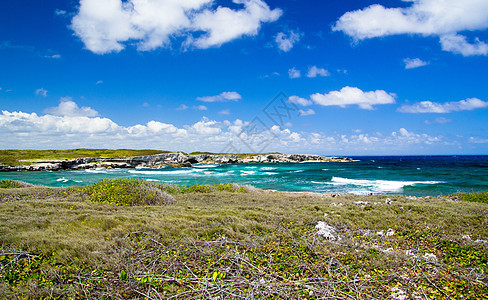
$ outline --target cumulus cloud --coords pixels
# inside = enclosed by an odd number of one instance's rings
[[[420,67],[425,66],[429,64],[429,62],[422,61],[421,59],[417,58],[406,58],[402,61],[405,63],[405,69],[411,69]]]
[[[188,105],[182,104],[180,106],[176,108],[177,111],[181,111],[186,110],[190,107],[186,106]]]
[[[194,108],[192,109],[196,110],[205,111],[209,109],[205,106],[203,105],[196,105],[192,107]]]
[[[296,96],[290,96],[288,100],[291,103],[297,104],[303,106],[309,106],[313,104],[314,103],[310,100]]]
[[[56,59],[60,59],[61,57],[61,55],[59,54],[55,54],[53,55],[46,55],[43,57],[47,58]]]
[[[80,117],[91,117],[98,116],[98,112],[90,107],[80,107],[73,101],[71,97],[62,97],[58,106],[54,107],[46,108],[44,111],[45,113],[50,114],[57,116]]]
[[[297,69],[293,67],[294,68],[292,68],[288,70],[289,78],[299,78],[301,77],[301,73],[299,69],[298,71]]]
[[[434,124],[446,124],[452,122],[452,119],[445,118],[443,117],[438,117],[440,118],[431,119],[433,120],[428,120],[424,121],[424,123],[429,125]]]
[[[314,115],[315,113],[315,111],[313,109],[303,110],[300,109],[299,111],[299,115],[301,116],[305,116]]]
[[[222,115],[230,115],[230,110],[228,109],[223,110],[219,111],[219,113],[217,114]]]
[[[40,95],[44,97],[48,97],[47,96],[48,91],[42,88],[38,88],[40,89],[36,89],[35,92],[36,95]]]
[[[68,13],[64,10],[59,9],[55,9],[54,14],[55,12],[55,15],[59,16],[63,16],[67,14]]]
[[[307,77],[312,78],[314,78],[318,76],[327,77],[325,76],[330,76],[330,74],[327,70],[323,68],[318,68],[317,66],[313,66],[309,68],[307,75]]]
[[[373,110],[375,105],[390,104],[395,103],[395,99],[396,95],[382,90],[371,91],[365,92],[358,88],[346,86],[339,91],[332,91],[326,94],[317,93],[310,96],[310,97],[314,103],[324,106],[336,106],[345,107],[349,105],[358,105],[362,109]]]
[[[466,31],[485,30],[488,26],[488,2],[484,0],[411,0],[411,6],[398,8],[387,8],[377,3],[363,9],[348,12],[341,16],[333,27],[333,31],[341,31],[356,40],[402,34],[417,34],[425,36],[440,36],[443,50],[462,54],[457,46],[464,45],[474,49],[469,51],[470,55],[486,55],[482,41],[473,46],[462,40],[463,36],[455,35],[459,32]]]
[[[136,41],[138,50],[147,51],[162,47],[169,47],[172,38],[186,37],[186,46],[201,48],[206,48],[218,46],[243,36],[253,36],[257,34],[263,22],[275,22],[282,14],[281,9],[271,9],[263,0],[232,0],[236,5],[241,6],[238,10],[227,7],[219,6],[215,9],[213,0],[187,0],[183,1],[163,0],[80,0],[79,12],[73,17],[71,27],[84,44],[87,49],[98,54],[122,51],[127,44]]]
[[[293,31],[289,31],[288,34],[287,34],[283,32],[278,33],[275,37],[275,41],[279,49],[283,51],[284,52],[289,52],[293,47],[300,39],[301,38],[301,34]]]
[[[469,99],[454,102],[439,103],[430,101],[424,101],[420,102],[410,105],[402,105],[398,110],[399,112],[406,113],[448,113],[460,111],[469,111],[488,107],[488,102],[475,98],[468,98]]]
[[[215,96],[211,96],[197,97],[196,100],[204,102],[223,102],[234,101],[238,101],[243,97],[238,93],[234,91],[232,92],[223,92],[220,94]]]
[[[204,117],[197,122],[182,126],[156,121],[150,121],[144,124],[137,124],[130,126],[120,126],[108,118],[100,117],[57,115],[50,114],[40,115],[33,113],[1,111],[0,116],[0,147],[4,149],[27,148],[43,149],[88,147],[93,148],[133,148],[137,149],[148,148],[189,151],[205,151],[220,152],[231,143],[233,148],[243,152],[251,150],[246,142],[256,137],[242,134],[248,131],[248,126],[253,126],[253,122],[239,120],[218,122]],[[411,149],[422,150],[425,146],[445,145],[446,141],[442,136],[433,136],[423,133],[416,133],[403,128],[393,132],[384,134],[376,133],[356,132],[352,134],[344,134],[337,131],[331,135],[318,132],[298,132],[275,125],[268,129],[269,133],[266,137],[274,137],[266,149],[270,151],[279,151],[287,153],[310,151],[321,153],[325,151],[332,153],[342,152],[359,153],[370,151],[377,154],[382,151],[386,153],[408,153]],[[471,138],[472,143],[483,142],[482,138]],[[417,146],[412,148],[412,143]]]
[[[468,43],[465,36],[460,35],[456,34],[451,34],[447,35],[441,36],[440,40],[442,48],[445,51],[463,55],[463,56],[488,55],[488,44],[485,43],[476,38],[474,44]]]

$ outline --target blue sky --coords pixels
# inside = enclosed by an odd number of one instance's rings
[[[197,0],[176,1],[170,0],[45,0],[0,1],[0,149],[141,148],[188,151],[239,152],[273,151],[337,155],[488,154],[488,2],[484,0],[297,1],[245,0],[223,1]]]

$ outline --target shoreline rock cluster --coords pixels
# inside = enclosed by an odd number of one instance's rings
[[[59,160],[42,160],[28,161],[32,163],[28,165],[11,166],[0,164],[0,171],[6,172],[13,171],[36,171],[49,170],[53,171],[64,170],[77,170],[99,168],[159,168],[167,166],[172,167],[192,167],[192,164],[218,164],[241,163],[292,163],[315,162],[342,162],[351,161],[351,158],[339,157],[329,157],[317,155],[299,154],[263,154],[251,155],[241,159],[238,155],[205,154],[193,155],[185,155],[181,153],[165,153],[147,156],[123,157],[103,157],[83,158]]]

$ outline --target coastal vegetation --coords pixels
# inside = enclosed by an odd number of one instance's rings
[[[115,150],[109,149],[71,149],[67,150],[0,150],[0,164],[9,165],[11,166],[26,165],[33,163],[37,160],[55,160],[70,159],[92,157],[118,157],[145,156],[163,153],[169,153],[172,151],[152,150],[142,150],[120,149]]]
[[[395,195],[356,196],[352,195],[271,192],[233,184],[181,186],[127,179],[103,180],[91,186],[74,188],[16,187],[0,189],[0,298],[61,299],[154,299],[223,298],[384,299],[484,299],[488,296],[488,204],[484,201],[470,201],[470,194],[445,197],[430,197],[418,198]]]

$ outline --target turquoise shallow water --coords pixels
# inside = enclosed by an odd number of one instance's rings
[[[252,185],[264,189],[295,192],[331,192],[365,194],[372,193],[413,195],[418,196],[431,196],[451,194],[460,191],[471,191],[488,190],[488,156],[411,156],[403,157],[374,156],[370,157],[353,157],[354,162],[312,163],[242,164],[214,165],[196,165],[192,168],[132,169],[96,169],[76,171],[36,172],[16,172],[0,173],[0,179],[15,179],[38,185],[57,186],[78,186],[89,185],[107,178],[136,178],[152,181],[189,185],[196,184],[235,183]]]

